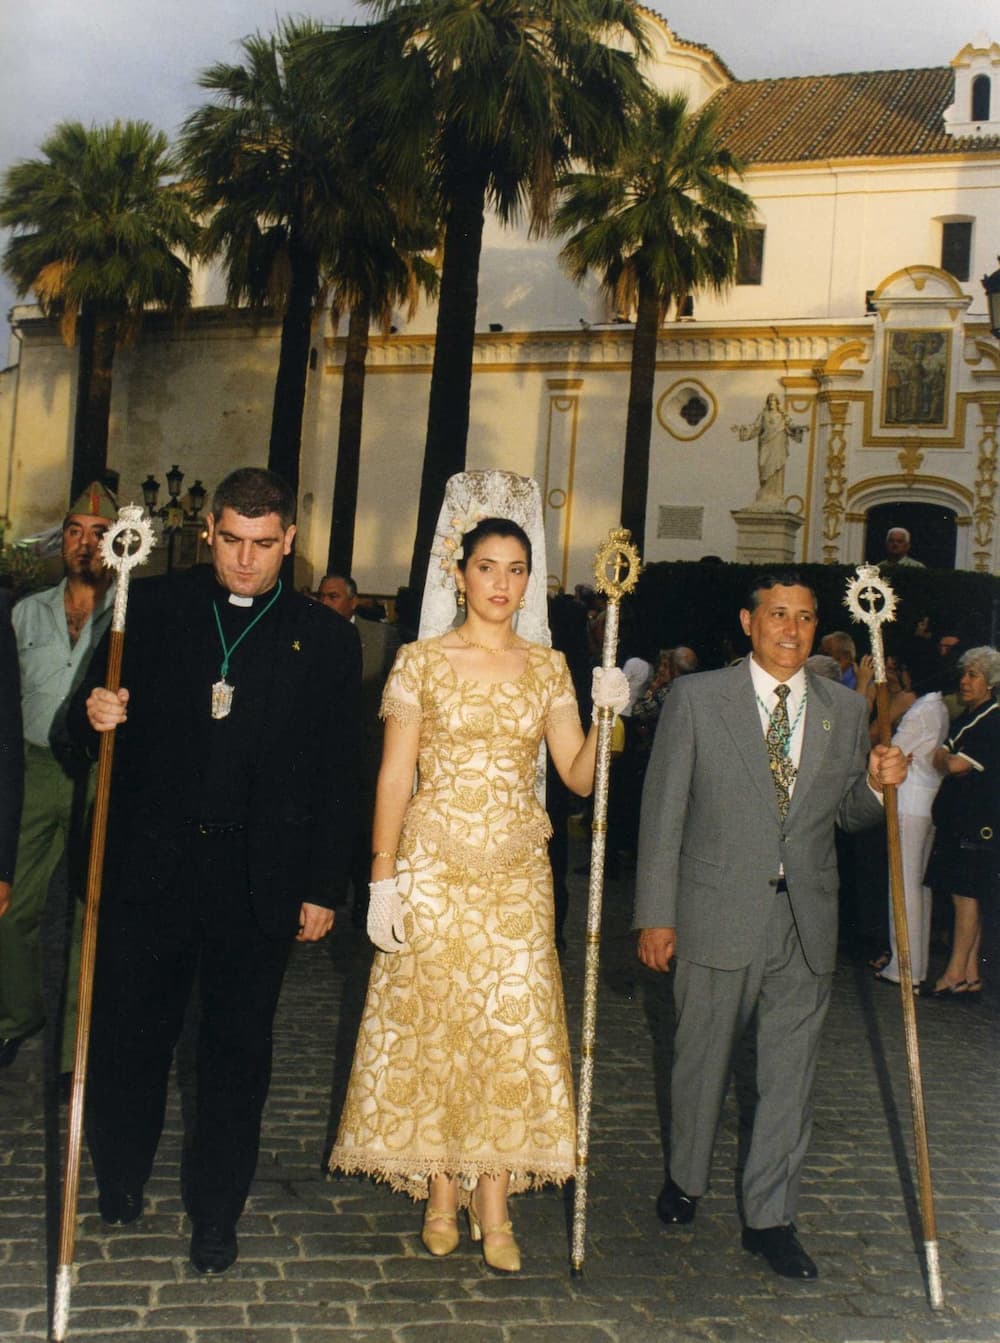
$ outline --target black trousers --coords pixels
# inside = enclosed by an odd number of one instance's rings
[[[245,833],[201,834],[192,830],[188,858],[170,896],[157,903],[129,904],[127,891],[114,892],[101,919],[90,1056],[87,1134],[99,1186],[141,1188],[149,1178],[163,1124],[170,1066],[194,983],[199,986],[201,1013],[197,1042],[195,1127],[187,1164],[187,1205],[193,1220],[235,1223],[243,1209],[256,1166],[262,1113],[271,1075],[272,1025],[291,942],[266,938],[254,920],[249,902]]]

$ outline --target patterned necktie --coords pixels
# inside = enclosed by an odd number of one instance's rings
[[[790,787],[797,771],[789,755],[790,729],[787,704],[790,687],[782,682],[776,686],[774,692],[778,699],[777,706],[771,714],[765,740],[777,798],[779,812],[782,819],[786,817],[790,799]]]

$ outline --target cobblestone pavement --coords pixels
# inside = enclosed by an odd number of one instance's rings
[[[257,1177],[240,1229],[240,1261],[221,1279],[200,1279],[187,1263],[188,1226],[177,1187],[188,1051],[182,1048],[166,1126],[141,1223],[116,1231],[101,1224],[89,1162],[83,1166],[70,1337],[80,1343],[314,1343],[355,1339],[370,1343],[688,1343],[929,1343],[1000,1339],[1000,1090],[996,1081],[1000,1004],[994,996],[975,1008],[921,1001],[918,1010],[945,1299],[943,1312],[929,1312],[922,1270],[899,996],[847,958],[840,965],[819,1071],[815,1130],[805,1177],[798,1229],[821,1269],[818,1283],[786,1283],[741,1250],[734,1187],[744,1060],[719,1133],[712,1183],[693,1228],[668,1230],[657,1222],[654,1204],[662,1176],[661,1126],[671,1019],[669,984],[638,969],[627,930],[628,883],[610,882],[606,896],[586,1262],[582,1280],[568,1275],[568,1196],[549,1190],[521,1197],[512,1206],[526,1267],[514,1278],[493,1276],[467,1238],[450,1258],[432,1261],[419,1243],[419,1210],[379,1185],[324,1174],[324,1149],[343,1095],[369,955],[363,935],[343,927],[329,946],[295,950],[276,1028],[275,1068]],[[60,1106],[45,1076],[45,1041],[38,1036],[0,1078],[0,1341],[45,1339],[56,1238]],[[579,1031],[585,878],[576,876],[565,973],[571,1030]]]

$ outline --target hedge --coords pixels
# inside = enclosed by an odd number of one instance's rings
[[[619,663],[635,653],[653,661],[659,649],[684,644],[695,648],[703,668],[717,667],[746,652],[750,645],[740,629],[738,615],[757,576],[786,566],[733,564],[718,562],[659,562],[644,568],[634,592],[622,601]],[[929,615],[934,636],[956,633],[966,645],[996,643],[1000,621],[1000,578],[988,574],[903,566],[886,572],[900,600],[895,622],[883,626],[887,652],[905,646],[912,638],[916,621]],[[820,620],[816,649],[823,634],[838,629],[852,633],[860,654],[868,649],[868,632],[864,626],[855,626],[843,602],[848,582],[857,571],[851,566],[806,564],[793,567],[818,594]]]

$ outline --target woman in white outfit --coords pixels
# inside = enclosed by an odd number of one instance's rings
[[[929,947],[932,899],[931,889],[924,884],[924,876],[934,837],[931,808],[942,779],[932,763],[934,753],[948,735],[949,716],[942,694],[944,672],[934,672],[915,687],[918,697],[900,720],[891,740],[910,760],[907,776],[897,793],[905,907],[909,937],[912,980],[915,988],[926,978]],[[891,955],[886,965],[874,975],[878,981],[898,984],[900,977],[897,946],[890,894],[889,918]]]

